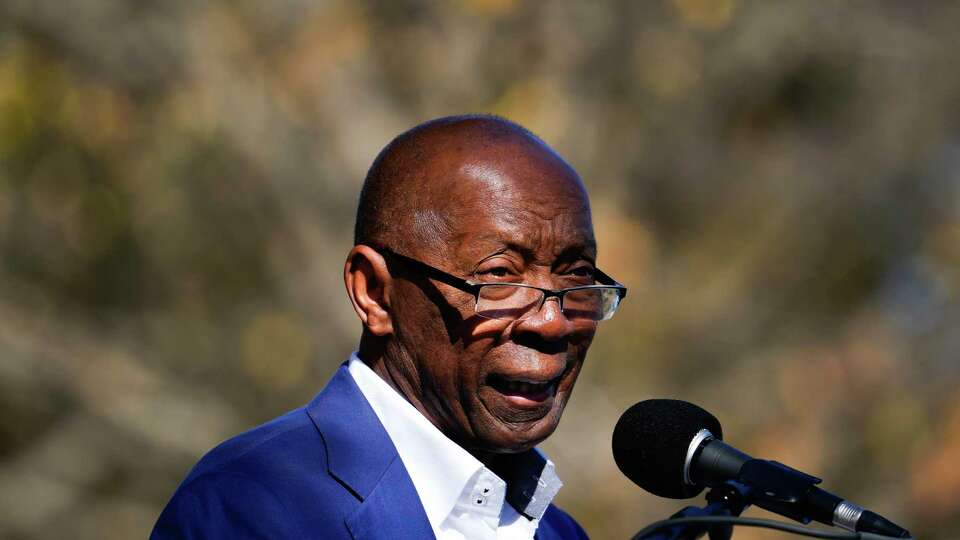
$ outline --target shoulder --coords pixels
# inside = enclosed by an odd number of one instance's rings
[[[570,539],[585,540],[589,538],[580,525],[568,514],[555,505],[551,504],[545,513],[538,528],[536,538],[539,540]]]
[[[181,485],[162,512],[151,534],[151,540],[174,538],[253,538],[262,537],[285,538],[297,538],[302,536],[296,523],[283,518],[287,510],[281,497],[257,479],[236,471],[222,470],[201,475]]]
[[[292,457],[294,464],[316,457],[318,444],[322,447],[320,435],[303,407],[301,407],[243,433],[235,436],[217,446],[204,455],[190,472],[183,483],[189,483],[199,477],[220,472],[238,472],[256,475],[259,468],[278,466],[284,464],[289,465]]]
[[[328,436],[323,430],[331,431],[346,428],[350,437],[359,437],[355,425],[350,425],[347,412],[356,409],[362,402],[363,398],[358,392],[350,393],[352,382],[344,368],[340,368],[334,375],[323,390],[307,405],[296,409],[225,441],[205,454],[188,474],[182,485],[188,485],[200,478],[222,473],[247,475],[256,478],[283,478],[305,467],[314,472],[325,469],[328,448],[325,441]]]
[[[330,516],[349,512],[355,503],[355,499],[326,474],[328,457],[321,436],[304,408],[300,408],[228,440],[208,452],[193,468],[175,492],[157,522],[151,538],[308,538],[318,532],[318,524],[303,518],[318,510]],[[324,532],[320,537],[336,537]]]
[[[404,471],[394,476],[385,476],[398,458],[393,443],[345,368],[341,367],[317,396],[307,405],[220,444],[201,459],[178,488],[157,522],[152,539],[173,538],[349,538],[345,520],[359,511],[365,499],[380,485],[413,487]]]

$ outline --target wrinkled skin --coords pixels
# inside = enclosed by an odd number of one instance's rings
[[[381,319],[369,318],[359,354],[370,366],[449,437],[488,464],[497,454],[521,452],[533,447],[554,432],[579,373],[596,328],[596,322],[571,322],[561,313],[557,299],[550,299],[532,318],[510,322],[480,318],[474,312],[474,296],[450,286],[391,266],[378,294],[385,313]],[[487,282],[509,280],[555,289],[582,284],[595,262],[596,250],[587,195],[575,171],[542,143],[518,133],[494,144],[474,145],[446,141],[424,169],[414,206],[421,213],[444,216],[444,228],[431,245],[410,246],[403,253],[462,278]],[[492,382],[505,379],[553,384],[543,399],[527,400],[511,396]],[[355,250],[351,256],[366,254],[376,267],[378,254]],[[383,317],[390,321],[386,326],[376,326]]]

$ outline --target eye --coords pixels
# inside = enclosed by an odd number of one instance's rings
[[[572,268],[568,270],[568,274],[578,277],[589,278],[593,278],[595,271],[593,267],[585,265],[581,265]]]
[[[474,274],[478,280],[488,282],[514,282],[521,281],[521,273],[518,269],[518,266],[511,261],[500,258],[485,261],[475,270]]]
[[[502,266],[498,266],[490,268],[487,269],[479,270],[475,273],[479,276],[487,276],[497,278],[503,278],[508,276],[511,272],[509,268]]]

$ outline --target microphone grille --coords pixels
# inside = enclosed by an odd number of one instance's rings
[[[658,496],[672,498],[688,498],[697,495],[703,488],[688,485],[683,480],[683,471],[688,447],[696,434],[702,429],[707,429],[718,439],[722,439],[722,429],[720,423],[713,415],[701,408],[686,401],[669,399],[650,399],[635,404],[622,415],[615,428],[612,441],[614,459],[622,473],[642,488]]]

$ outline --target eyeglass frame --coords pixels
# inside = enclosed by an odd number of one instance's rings
[[[560,289],[550,289],[524,283],[498,282],[480,282],[461,278],[419,260],[398,253],[386,247],[374,247],[377,252],[394,258],[405,264],[416,267],[427,277],[448,285],[474,296],[474,306],[478,305],[480,298],[480,290],[485,286],[513,286],[534,289],[542,292],[544,296],[536,310],[530,313],[538,313],[549,298],[557,298],[562,313],[563,298],[566,294],[573,291],[593,289],[616,289],[618,296],[618,305],[627,296],[627,287],[613,279],[598,268],[593,268],[593,279],[601,284],[584,285]],[[513,320],[524,320],[523,316]],[[490,318],[492,320],[507,320],[503,319]],[[487,318],[480,314],[476,315]]]

